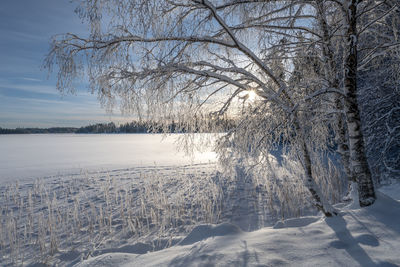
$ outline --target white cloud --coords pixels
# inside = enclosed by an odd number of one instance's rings
[[[42,80],[33,78],[23,77],[21,78],[20,79],[28,81],[38,82],[42,82]]]
[[[23,91],[39,93],[53,94],[55,95],[60,94],[55,87],[56,86],[40,85],[28,85],[16,84],[4,83],[0,83],[0,87],[2,88],[13,89],[23,90]]]

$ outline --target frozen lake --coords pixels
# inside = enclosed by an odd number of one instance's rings
[[[189,157],[177,149],[176,142],[180,135],[176,134],[166,137],[160,134],[43,134],[38,135],[0,135],[0,182],[9,182],[19,180],[27,180],[57,175],[65,175],[78,173],[82,171],[102,171],[149,166],[165,166],[206,163],[216,161],[216,156],[211,147],[204,148],[202,152],[195,152],[193,156]]]

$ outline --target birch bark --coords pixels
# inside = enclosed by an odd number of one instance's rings
[[[344,2],[343,11],[344,11],[345,31],[347,42],[344,48],[344,68],[343,81],[345,97],[344,106],[347,119],[349,138],[350,161],[352,170],[358,185],[359,202],[361,207],[373,204],[376,198],[371,173],[368,164],[365,152],[365,147],[361,128],[360,113],[357,101],[357,15],[357,6],[359,2],[358,0],[348,0]]]

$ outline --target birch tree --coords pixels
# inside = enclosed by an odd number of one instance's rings
[[[367,160],[363,134],[361,130],[360,105],[357,101],[360,91],[358,84],[359,64],[358,51],[368,50],[368,57],[376,57],[388,48],[396,45],[396,43],[386,44],[377,41],[374,46],[368,48],[360,47],[359,41],[366,37],[364,33],[380,24],[380,20],[398,7],[396,1],[331,1],[313,1],[312,5],[315,10],[315,32],[309,31],[319,45],[321,62],[323,62],[325,71],[320,86],[327,88],[338,88],[341,94],[332,95],[337,113],[332,123],[336,131],[337,140],[345,171],[349,179],[357,181],[360,201],[360,206],[368,206],[374,202],[375,196],[370,168]],[[378,15],[372,16],[383,5],[388,5],[387,12],[382,12]]]
[[[319,29],[320,37],[316,36],[321,42],[321,61],[324,62],[326,87],[343,88],[343,96],[335,95],[337,111],[344,110],[345,117],[339,114],[335,118],[337,140],[344,168],[350,180],[356,180],[358,184],[359,197],[361,206],[367,206],[374,202],[375,196],[371,174],[371,169],[368,165],[366,152],[379,143],[368,142],[369,149],[365,147],[365,140],[379,139],[383,140],[381,148],[380,159],[391,150],[395,149],[397,145],[395,140],[399,133],[392,123],[387,124],[386,130],[380,131],[380,135],[367,131],[372,129],[366,126],[367,136],[363,134],[361,125],[368,125],[375,120],[367,119],[362,123],[360,113],[362,107],[364,107],[364,118],[372,118],[375,112],[368,107],[372,100],[366,101],[371,94],[377,96],[376,91],[382,91],[389,81],[390,85],[389,94],[391,99],[397,99],[397,77],[391,69],[396,69],[398,43],[396,39],[398,26],[394,26],[398,21],[398,15],[399,1],[314,1],[317,19],[316,28]],[[399,106],[392,102],[388,105],[388,101],[375,101],[376,111],[383,109],[386,113],[380,118],[386,118],[393,121],[392,113]],[[391,157],[390,166],[396,161],[396,156]],[[389,166],[391,171],[396,170]],[[342,74],[338,71],[342,69]],[[375,87],[370,86],[375,83]]]
[[[208,117],[228,116],[238,118],[239,124],[220,141],[221,158],[227,162],[233,150],[252,157],[255,162],[265,159],[269,149],[284,139],[293,156],[298,157],[304,168],[304,181],[316,207],[326,215],[331,216],[335,211],[321,192],[314,166],[319,159],[318,153],[328,150],[329,129],[336,125],[348,176],[355,177],[359,186],[360,203],[363,207],[372,204],[375,198],[371,176],[366,159],[357,98],[358,88],[357,84],[359,21],[376,8],[371,1],[364,3],[357,1],[246,1],[170,0],[166,1],[122,0],[115,1],[97,0],[80,1],[78,14],[89,23],[91,31],[89,36],[79,36],[70,33],[54,37],[46,63],[47,67],[57,66],[58,75],[58,90],[73,90],[73,81],[81,75],[88,75],[92,92],[97,93],[102,105],[110,108],[119,103],[124,112],[131,112],[150,120],[162,122],[176,122],[187,130],[208,127],[206,122]],[[324,71],[316,70],[313,78],[302,84],[294,84],[293,65],[299,50],[306,51],[312,47],[317,51],[313,56]],[[366,29],[376,22],[370,21],[365,25]]]
[[[376,63],[385,59],[387,63],[395,61],[396,57],[395,51],[398,47],[398,43],[395,39],[396,34],[393,25],[398,19],[398,1],[317,1],[316,4],[319,16],[319,22],[318,26],[321,30],[323,38],[323,58],[331,75],[326,76],[330,86],[339,86],[338,77],[341,77],[344,96],[342,100],[338,99],[337,106],[339,110],[343,107],[346,115],[346,127],[342,127],[341,117],[337,118],[339,143],[345,149],[341,149],[345,169],[349,177],[357,180],[360,202],[360,206],[366,206],[373,202],[375,198],[370,168],[366,157],[365,139],[361,127],[360,107],[367,107],[366,96],[375,91],[370,87],[365,91],[366,79],[370,81],[365,74],[376,74]],[[376,88],[383,88],[384,81],[389,80],[393,81],[398,80],[386,69],[397,65],[395,64],[390,66],[380,65],[385,72],[374,78],[379,84]],[[393,145],[394,127],[385,132],[381,132],[382,136],[392,136],[387,141],[388,146]],[[343,74],[339,73],[334,69],[342,64]],[[394,82],[391,95],[395,95],[396,87]],[[342,141],[344,135],[348,135],[348,143]],[[326,14],[333,8],[334,12],[328,18]],[[350,172],[346,168],[347,157],[349,160]],[[372,113],[364,112],[364,117],[372,116]],[[343,54],[343,61],[335,55]],[[336,49],[332,49],[335,42],[339,44]],[[365,120],[365,124],[369,124],[371,120]],[[370,147],[376,145],[369,142]],[[396,104],[391,106],[396,110]],[[385,105],[378,105],[375,107],[382,107]],[[339,20],[335,17],[339,14]],[[336,34],[331,30],[337,30]],[[348,146],[349,152],[345,152]],[[364,87],[360,86],[360,82]],[[361,105],[357,100],[361,101]]]
[[[356,0],[344,1],[342,6],[343,12],[345,39],[346,43],[344,47],[343,74],[343,84],[345,97],[344,106],[347,118],[347,123],[349,138],[350,157],[353,174],[356,178],[358,187],[360,206],[367,206],[372,204],[375,199],[374,187],[371,174],[366,157],[363,135],[361,129],[361,121],[359,109],[357,101],[357,77],[358,59],[357,55],[358,49],[358,42],[357,19],[358,15],[357,10],[360,1]]]

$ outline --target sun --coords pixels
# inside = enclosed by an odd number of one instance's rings
[[[255,91],[251,90],[250,90],[248,91],[247,92],[248,97],[247,101],[252,102],[254,102],[258,97]]]
[[[238,98],[241,102],[249,104],[254,102],[260,99],[256,92],[254,90],[248,89],[250,90],[243,91],[239,93]]]

